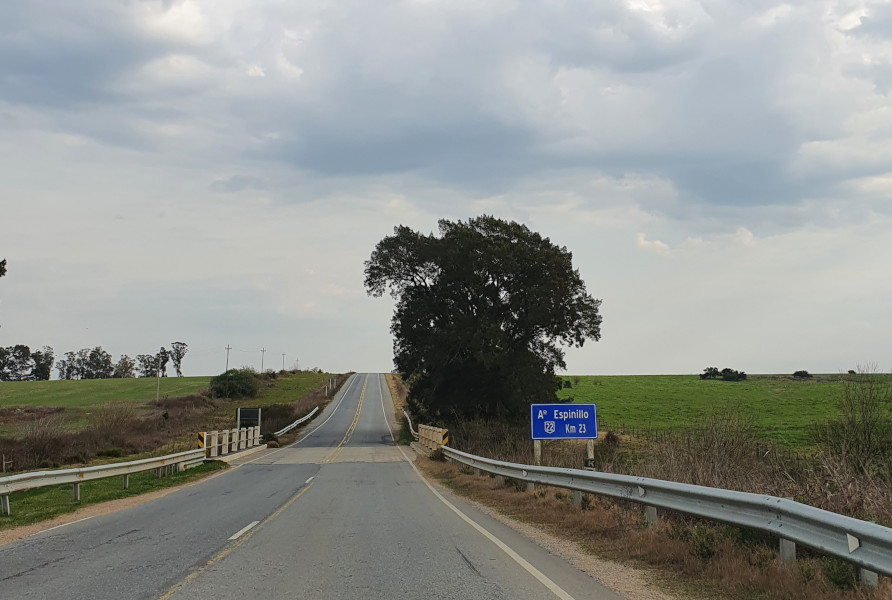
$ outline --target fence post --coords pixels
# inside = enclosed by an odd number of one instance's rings
[[[226,455],[229,451],[229,431],[228,429],[221,432],[222,441],[221,446],[221,455]]]
[[[238,449],[238,430],[233,428],[230,432],[230,452],[236,452]]]
[[[259,446],[261,443],[260,425],[257,426],[255,426],[255,446]]]

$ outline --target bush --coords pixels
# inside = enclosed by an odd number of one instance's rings
[[[725,368],[721,370],[722,381],[743,381],[748,377],[744,371],[737,371],[729,368]]]
[[[825,424],[815,425],[812,429],[812,438],[828,453],[844,462],[861,473],[869,475],[890,476],[889,467],[892,461],[892,378],[876,371],[875,367],[869,365],[856,374],[845,377],[837,404],[840,417]]]
[[[799,379],[805,379],[810,378],[813,376],[806,370],[798,370],[793,373],[793,377]]]
[[[231,369],[211,379],[209,389],[213,397],[234,399],[243,398],[253,398],[258,394],[259,388],[259,383],[256,375],[252,370],[244,369]]]

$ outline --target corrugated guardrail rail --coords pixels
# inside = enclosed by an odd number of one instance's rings
[[[517,464],[485,458],[442,446],[446,458],[492,474],[524,481],[633,501],[651,507],[658,507],[774,534],[781,538],[781,559],[788,560],[795,558],[795,543],[800,544],[853,563],[862,568],[862,581],[876,586],[876,572],[892,577],[892,529],[802,504],[788,499],[668,481],[584,470]]]
[[[174,468],[179,471],[192,464],[203,462],[206,453],[202,448],[183,452],[133,461],[79,468],[29,472],[0,478],[0,512],[6,515],[10,514],[9,493],[42,487],[67,484],[73,484],[73,499],[80,500],[80,482],[116,476],[123,476],[123,488],[128,488],[130,474],[157,469],[159,477],[163,470]]]
[[[413,427],[411,419],[405,409],[401,410],[407,420],[411,434],[416,441],[419,440],[419,434]]]
[[[275,436],[279,436],[284,434],[290,431],[295,427],[300,424],[312,418],[314,414],[318,411],[319,407],[317,405],[310,413],[287,426],[280,430],[274,433]]]

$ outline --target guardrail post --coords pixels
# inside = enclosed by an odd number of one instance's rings
[[[210,457],[212,458],[218,456],[218,431],[215,430],[210,432]]]
[[[0,514],[5,515],[10,515],[10,508],[9,495],[2,495],[0,498]]]
[[[72,496],[74,501],[80,501],[81,497],[80,496],[80,483],[76,482],[72,484]]]
[[[781,562],[787,564],[795,562],[796,558],[796,544],[792,541],[784,538],[780,538],[779,553]]]
[[[244,450],[247,446],[247,429],[242,427],[239,431],[239,450]]]
[[[230,445],[230,452],[236,452],[238,449],[238,430],[234,428],[230,432],[231,436],[230,437],[231,440]]]
[[[122,477],[122,489],[128,489],[129,487],[129,474],[124,474]]]
[[[862,584],[866,586],[874,588],[878,586],[878,573],[859,567],[858,570],[859,574],[859,578]]]
[[[254,446],[259,446],[260,444],[260,426],[258,425],[259,426],[255,426],[253,430],[254,434]]]
[[[574,506],[580,509],[582,502],[582,491],[578,490],[572,490],[572,501]]]
[[[645,519],[648,527],[656,527],[659,523],[659,519],[657,509],[655,506],[645,505]]]

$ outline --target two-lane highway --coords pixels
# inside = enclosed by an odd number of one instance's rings
[[[353,376],[334,400],[294,445],[253,455],[229,472],[134,508],[46,532],[0,548],[0,598],[157,598],[196,599],[283,596],[317,598],[397,597],[478,598],[580,598],[620,599],[589,577],[454,497],[437,493],[416,472],[402,449],[394,444],[387,415],[394,411],[384,378],[377,374]]]

